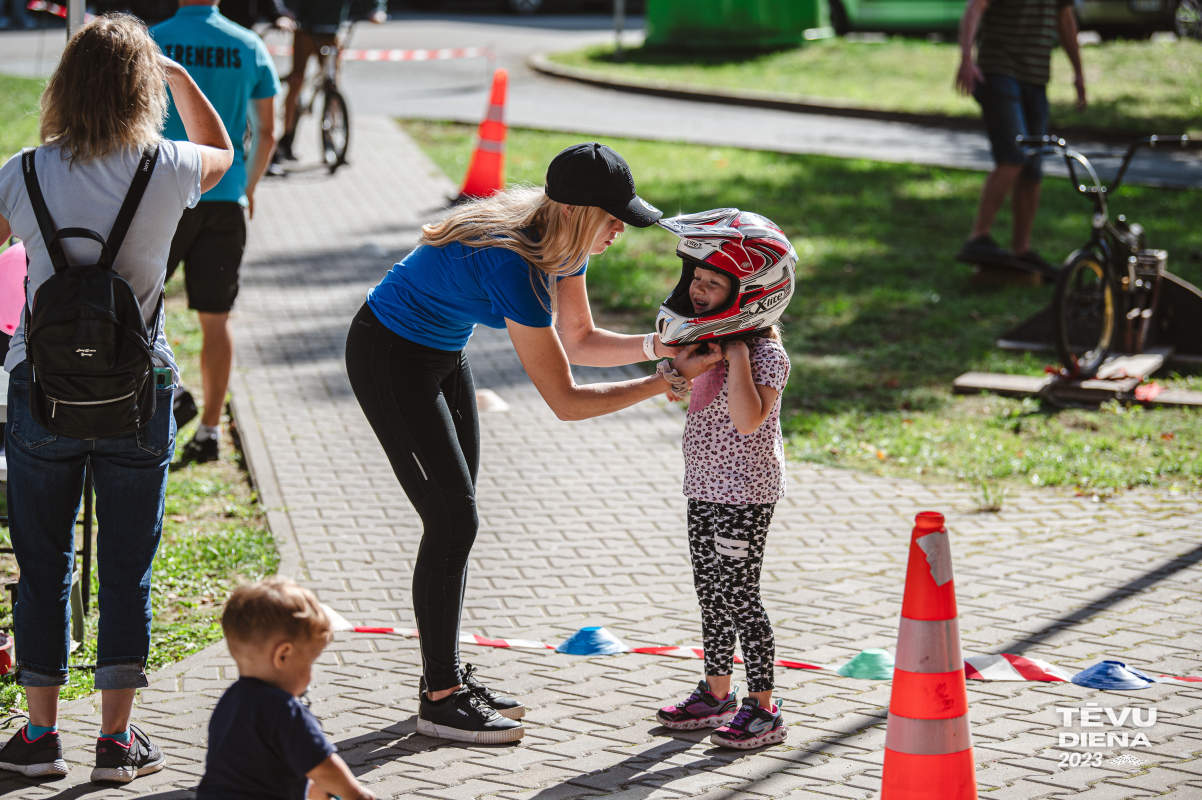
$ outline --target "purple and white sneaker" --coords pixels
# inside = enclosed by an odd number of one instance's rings
[[[707,682],[702,679],[692,694],[684,701],[676,705],[661,708],[657,713],[657,720],[664,726],[674,730],[693,730],[701,728],[716,728],[729,722],[736,716],[738,685],[733,686],[726,698],[719,698],[712,693]]]
[[[744,698],[742,705],[730,723],[714,731],[709,738],[712,743],[720,747],[751,749],[771,744],[783,742],[787,736],[787,728],[784,724],[780,701],[771,709],[761,708],[753,697]]]

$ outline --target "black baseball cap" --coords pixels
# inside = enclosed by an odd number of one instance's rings
[[[545,192],[550,199],[566,205],[598,207],[627,224],[642,228],[649,227],[662,217],[662,212],[637,196],[633,177],[625,160],[611,148],[595,141],[572,146],[559,153],[552,161],[547,170]]]

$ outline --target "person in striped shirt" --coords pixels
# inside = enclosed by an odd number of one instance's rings
[[[1050,78],[1050,54],[1058,39],[1073,66],[1078,110],[1084,110],[1087,100],[1072,0],[968,0],[960,26],[961,62],[956,79],[958,89],[979,102],[996,166],[985,182],[970,238],[966,241],[960,254],[968,260],[988,263],[1020,259],[1037,272],[1053,277],[1057,269],[1031,248],[1031,234],[1039,203],[1042,172],[1040,155],[1027,155],[1015,141],[1019,135],[1040,136],[1047,134],[1048,110],[1046,86]],[[991,236],[994,219],[1008,195],[1012,197],[1013,225],[1010,253],[999,246]],[[977,59],[973,62],[973,42],[977,42]]]

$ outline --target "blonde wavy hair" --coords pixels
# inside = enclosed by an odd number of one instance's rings
[[[71,153],[71,162],[86,163],[126,148],[140,149],[160,138],[168,108],[165,72],[160,62],[159,50],[139,20],[127,14],[108,14],[83,25],[70,39],[41,99],[40,137],[43,144],[58,144]]]
[[[537,279],[546,291],[550,306],[543,305],[554,317],[558,310],[557,278],[577,271],[585,264],[593,243],[610,220],[610,215],[599,207],[565,205],[550,199],[540,187],[516,186],[491,197],[472,201],[454,209],[441,221],[423,226],[420,243],[438,247],[455,241],[471,247],[498,247],[515,252],[534,268],[531,272],[532,287]]]

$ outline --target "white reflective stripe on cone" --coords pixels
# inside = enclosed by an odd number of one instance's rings
[[[919,755],[943,755],[960,752],[972,747],[968,714],[948,719],[916,719],[899,716],[889,712],[888,717],[885,747],[899,753]]]
[[[491,105],[485,118],[490,121],[500,122],[504,122],[504,106],[499,104],[495,105]]]
[[[481,139],[477,145],[477,149],[488,152],[504,153],[504,143],[496,141]]]
[[[913,620],[902,616],[900,621],[895,668],[914,673],[945,673],[963,669],[963,663],[957,619],[932,621],[926,620]]]

